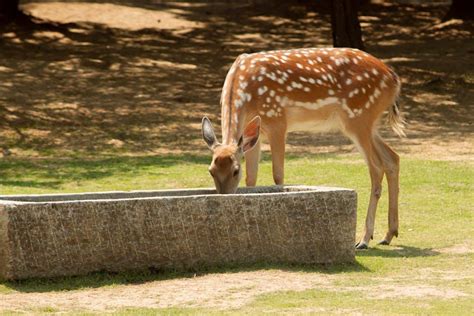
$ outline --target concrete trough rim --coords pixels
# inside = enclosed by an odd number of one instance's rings
[[[146,190],[116,191],[83,192],[79,193],[30,194],[22,195],[0,195],[0,206],[31,205],[74,203],[82,203],[93,202],[97,203],[104,202],[150,200],[161,199],[165,200],[182,199],[209,198],[207,197],[220,198],[236,197],[243,198],[253,198],[265,196],[286,195],[284,196],[293,195],[310,194],[316,192],[352,192],[356,195],[356,191],[351,189],[338,187],[302,185],[275,185],[271,186],[265,186],[247,187],[239,188],[240,191],[251,191],[255,190],[257,192],[239,192],[232,194],[216,194],[214,188],[196,188],[178,189]],[[152,194],[154,193],[158,194],[154,196],[142,196],[123,198],[105,197],[108,195],[115,195]],[[94,196],[104,196],[104,198],[81,198],[89,195]],[[158,195],[161,193],[176,193],[176,195]],[[261,192],[266,189],[271,190],[281,190],[283,191]],[[189,191],[190,195],[181,195]],[[78,197],[78,199],[68,199],[72,197]],[[34,201],[34,199],[43,199],[40,201]],[[44,200],[49,197],[53,200]],[[54,200],[63,197],[63,200]],[[197,193],[199,192],[209,192],[207,193]]]

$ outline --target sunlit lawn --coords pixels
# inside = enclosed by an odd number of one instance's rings
[[[357,254],[357,264],[353,266],[317,267],[300,267],[301,273],[327,273],[337,276],[337,286],[329,289],[317,288],[301,292],[279,292],[258,297],[254,302],[239,309],[225,312],[257,314],[268,312],[273,313],[304,313],[308,312],[394,314],[406,313],[431,314],[470,314],[474,311],[473,258],[472,250],[474,244],[473,197],[474,167],[469,163],[460,161],[456,162],[406,159],[402,158],[400,209],[400,237],[389,247],[376,246],[376,241],[383,237],[387,223],[387,199],[385,190],[378,209],[374,248]],[[210,158],[206,156],[182,156],[129,157],[89,160],[74,159],[44,160],[0,159],[0,193],[7,194],[152,189],[195,187],[208,187],[213,185],[206,169]],[[359,193],[358,222],[358,233],[361,232],[368,200],[369,178],[364,162],[356,155],[343,156],[317,155],[307,156],[288,156],[286,167],[286,183],[293,184],[327,185],[354,188]],[[187,276],[170,274],[159,276],[151,274],[114,275],[97,274],[88,277],[70,278],[54,281],[30,281],[19,283],[0,283],[0,293],[11,293],[17,291],[46,291],[76,289],[84,287],[108,286],[132,281]],[[179,308],[162,310],[146,309],[129,309],[119,312],[125,314],[153,314],[159,311],[169,314],[205,313],[209,310]],[[268,156],[264,156],[260,171],[259,185],[272,185],[271,166]],[[458,294],[452,296],[435,294],[415,295],[427,287]],[[398,287],[411,290],[410,294],[393,296]],[[449,252],[450,247],[462,245],[467,251]],[[256,266],[252,269],[276,268]],[[212,311],[220,314],[224,311]]]

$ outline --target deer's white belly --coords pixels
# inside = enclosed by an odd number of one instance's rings
[[[304,111],[304,112],[300,109],[291,107],[286,109],[287,122],[288,126],[287,125],[288,131],[303,131],[320,133],[324,132],[335,131],[340,130],[340,122],[338,117],[334,113],[327,116],[312,116],[308,115],[308,111]]]

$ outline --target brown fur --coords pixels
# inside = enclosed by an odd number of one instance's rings
[[[376,58],[362,51],[351,49],[298,49],[300,50],[265,52],[239,56],[227,75],[221,100],[222,131],[225,147],[214,150],[214,157],[224,157],[232,152],[232,167],[240,169],[240,153],[233,147],[226,147],[237,143],[242,134],[252,135],[255,144],[254,148],[245,150],[247,176],[246,183],[250,187],[256,184],[260,151],[260,144],[254,136],[260,132],[260,118],[257,127],[248,121],[257,115],[261,115],[261,130],[267,137],[270,144],[272,155],[273,178],[276,184],[284,184],[284,161],[286,137],[288,130],[324,130],[339,129],[354,142],[366,160],[371,180],[371,193],[363,237],[358,244],[358,248],[366,248],[373,235],[376,209],[382,190],[382,180],[385,174],[388,183],[389,205],[389,228],[383,242],[387,245],[398,232],[398,211],[399,157],[380,137],[377,132],[378,123],[383,113],[389,109],[389,125],[399,134],[403,134],[403,122],[400,114],[394,103],[400,89],[400,80],[393,70]],[[231,169],[227,166],[225,170],[218,170],[221,174],[220,184],[225,184],[230,178]],[[235,192],[237,183],[233,180],[233,185],[228,187],[228,192]]]

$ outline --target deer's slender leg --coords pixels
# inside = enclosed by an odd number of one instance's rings
[[[384,171],[386,175],[388,187],[389,204],[388,217],[388,230],[384,238],[379,244],[389,245],[394,236],[398,237],[398,228],[399,224],[398,213],[399,181],[399,156],[378,136],[375,138],[378,150],[382,159]]]
[[[284,181],[284,158],[285,154],[286,132],[286,126],[282,126],[283,124],[276,127],[272,128],[272,132],[268,134],[268,139],[270,144],[271,150],[272,160],[272,164],[273,178],[276,185],[282,185]]]
[[[258,167],[259,162],[260,158],[261,147],[260,144],[260,139],[255,146],[255,147],[245,153],[246,171],[246,185],[249,186],[255,186],[257,181]]]
[[[382,191],[383,169],[382,162],[376,149],[372,135],[369,134],[364,136],[360,135],[355,139],[361,153],[365,156],[368,167],[371,180],[371,191],[367,213],[364,232],[362,239],[356,244],[356,249],[364,249],[368,248],[369,241],[373,238],[376,210]]]

